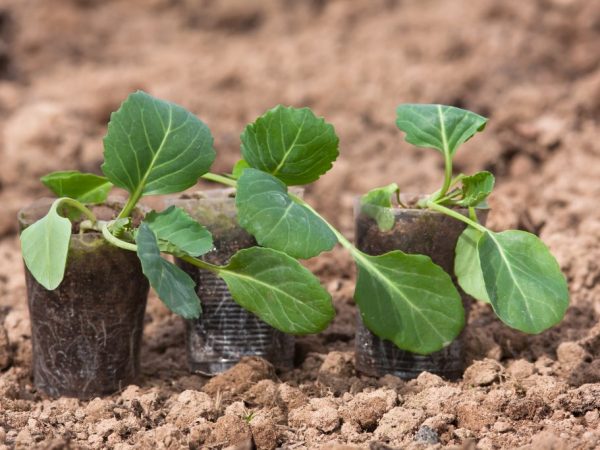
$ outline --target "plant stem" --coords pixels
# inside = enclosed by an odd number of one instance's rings
[[[107,222],[103,224],[103,225],[101,230],[102,234],[106,241],[115,246],[130,251],[137,252],[137,245],[124,241],[116,237],[112,234],[108,228],[111,222]]]
[[[128,199],[122,211],[118,215],[117,219],[124,218],[129,216],[141,197],[142,191],[140,190],[133,193]],[[235,187],[237,186],[237,182],[234,180],[221,175],[211,173],[202,174],[202,178],[211,181],[223,184],[228,186]]]
[[[137,190],[134,194],[130,195],[124,207],[117,217],[117,219],[125,218],[129,216],[134,208],[141,197],[141,190],[138,194]]]
[[[482,232],[488,232],[487,228],[467,217],[453,210],[438,204],[433,201],[429,201],[427,204],[427,207],[447,215],[461,221],[478,230]]]
[[[398,205],[402,207],[403,208],[407,208],[407,207],[401,200],[401,194],[399,188],[396,192],[396,198]]]
[[[102,230],[103,237],[111,244],[119,248],[131,251],[136,252],[138,248],[135,244],[124,241],[112,235],[109,229],[110,222],[103,223]],[[208,270],[212,272],[217,273],[221,271],[222,267],[208,263],[199,259],[186,255],[182,255],[177,257],[197,267]]]
[[[211,172],[205,174],[200,177],[206,180],[215,182],[226,185],[232,187],[237,187],[237,183],[236,180],[231,179],[224,176],[212,173],[209,173]]]
[[[63,197],[55,201],[56,209],[61,205],[66,204],[74,207],[83,213],[87,218],[91,220],[94,225],[97,221],[97,219],[92,211],[78,201],[67,197]]]
[[[474,207],[469,207],[469,215],[472,221],[478,222],[478,220],[475,209]]]
[[[178,256],[178,258],[191,264],[195,266],[203,269],[208,270],[216,274],[223,270],[223,267],[215,265],[209,263],[194,257],[186,255]]]
[[[445,196],[434,201],[438,204],[443,204],[446,202],[455,200],[455,199],[461,195],[461,192],[458,190],[455,190],[451,191]],[[426,207],[429,200],[428,200],[424,202],[424,206]]]
[[[449,151],[445,151],[444,154],[445,174],[444,183],[442,187],[432,199],[433,201],[437,201],[441,198],[443,198],[453,182],[452,175],[452,156]]]

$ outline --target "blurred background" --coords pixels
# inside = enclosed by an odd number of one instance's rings
[[[257,0],[0,0],[0,205],[0,236],[14,233],[14,211],[19,205],[45,193],[37,177],[55,169],[98,171],[102,156],[102,140],[110,114],[130,92],[138,88],[181,104],[195,113],[211,127],[218,153],[215,171],[228,171],[239,156],[239,135],[245,124],[276,104],[308,106],[334,124],[341,139],[341,155],[333,170],[310,188],[309,196],[333,221],[350,231],[352,196],[395,180],[406,193],[434,190],[441,181],[442,160],[436,152],[409,147],[395,127],[395,107],[402,102],[444,103],[470,109],[490,118],[489,129],[460,150],[456,170],[490,169],[497,175],[500,191],[494,196],[512,204],[503,218],[539,231],[546,221],[545,212],[522,211],[526,201],[552,200],[554,208],[588,194],[591,185],[579,192],[575,186],[596,164],[587,160],[580,166],[576,160],[599,150],[594,128],[600,111],[600,5],[584,0],[477,0]],[[546,174],[556,159],[568,164],[557,163],[559,171]]]

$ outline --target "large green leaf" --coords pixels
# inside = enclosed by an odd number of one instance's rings
[[[213,242],[211,233],[204,227],[187,214],[184,210],[175,206],[172,206],[159,213],[152,211],[145,216],[144,220],[157,237],[161,251],[179,255],[183,253],[193,256],[199,256],[205,254],[213,248]]]
[[[406,141],[417,146],[437,149],[443,154],[447,153],[453,155],[458,147],[470,138],[477,132],[484,129],[487,119],[470,111],[450,106],[430,104],[402,104],[397,109],[397,118],[396,123],[399,129],[406,133]]]
[[[489,195],[492,191],[494,186],[495,180],[494,176],[489,171],[482,171],[470,176],[466,176],[462,178],[462,188],[463,198],[457,202],[458,205],[466,207],[476,207],[482,203]]]
[[[104,173],[113,184],[127,190],[134,196],[166,194],[182,191],[194,185],[200,176],[208,171],[215,157],[211,133],[204,123],[182,107],[153,97],[143,92],[139,91],[130,95],[117,111],[111,115],[108,132],[104,140],[104,155],[105,161],[102,167]]]
[[[428,256],[407,254],[400,251],[394,251],[378,256],[371,256],[355,250],[354,257],[358,267],[358,276],[355,293],[355,300],[359,307],[364,322],[369,329],[382,339],[390,340],[401,349],[421,354],[428,354],[441,349],[452,342],[459,334],[465,323],[465,314],[461,299],[449,275],[440,267],[433,263]]]
[[[456,248],[454,269],[458,283],[463,290],[474,298],[486,303],[490,303],[485,284],[481,267],[477,245],[479,240],[483,234],[481,231],[469,226],[463,232],[458,239]]]
[[[70,221],[58,214],[57,209],[60,205],[62,199],[57,199],[52,205],[47,215],[23,230],[20,237],[23,257],[27,267],[35,279],[48,290],[54,290],[59,286],[64,276],[72,228]]]
[[[238,251],[231,259],[230,263],[218,273],[227,284],[234,300],[243,307],[252,312],[272,326],[284,332],[294,334],[308,334],[320,332],[328,326],[335,313],[330,296],[311,273],[294,259],[279,251],[258,247]]]
[[[288,185],[301,185],[313,182],[330,169],[338,154],[338,148],[339,140],[332,125],[325,122],[322,118],[316,117],[310,109],[286,107],[280,105],[267,112],[253,123],[247,126],[241,136],[242,145],[241,150],[244,158],[250,166],[272,174]]]
[[[388,231],[393,228],[395,221],[395,217],[392,208],[391,196],[399,192],[399,187],[395,182],[384,187],[374,189],[362,196],[360,201],[361,205],[361,212],[375,219],[381,231]]]
[[[141,263],[143,272],[161,300],[173,312],[187,319],[194,319],[199,317],[201,313],[201,306],[195,290],[195,283],[183,270],[162,258],[156,237],[148,224],[142,223],[137,234],[137,253]]]
[[[296,258],[309,258],[331,249],[337,242],[337,238],[322,219],[304,206],[295,202],[288,194],[286,185],[275,177],[264,172],[252,168],[244,170],[237,184],[236,204],[238,211],[238,219],[241,226],[254,236],[260,245],[276,249]]]
[[[533,234],[518,230],[510,230],[499,233],[487,231],[478,242],[478,250],[487,292],[495,312],[503,322],[512,327],[527,333],[539,333],[561,321],[569,304],[569,297],[567,284],[557,262],[543,242]]]
[[[89,173],[82,173],[78,171],[60,171],[54,172],[40,178],[43,184],[59,197],[68,197],[79,201],[83,203],[101,203],[105,201],[113,185],[107,178]]]

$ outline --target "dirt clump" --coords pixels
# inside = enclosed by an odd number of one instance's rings
[[[309,400],[308,396],[304,394],[301,390],[296,387],[283,383],[278,386],[278,393],[280,398],[287,408],[289,410],[298,408],[307,404]]]
[[[3,370],[9,367],[12,362],[12,353],[10,343],[8,339],[8,335],[5,328],[2,326],[0,326],[0,370]]]
[[[252,447],[252,433],[250,425],[247,421],[240,417],[229,415],[224,415],[217,420],[206,444],[215,446],[219,445],[224,446],[234,446],[237,448]]]
[[[164,404],[166,408],[170,408],[165,420],[181,428],[191,428],[199,422],[205,419],[211,420],[215,420],[218,414],[213,398],[204,392],[190,390],[186,390],[177,396],[177,398]]]
[[[508,366],[507,371],[509,375],[515,379],[519,380],[528,378],[535,373],[535,366],[531,363],[523,359],[519,359],[514,361]]]
[[[402,407],[395,407],[385,414],[381,419],[377,428],[374,433],[374,437],[386,443],[399,443],[412,440],[412,436],[417,430],[426,417],[425,413],[416,409],[410,409]]]
[[[288,420],[291,426],[312,428],[324,433],[330,433],[337,429],[340,424],[340,418],[337,405],[333,399],[325,398],[312,398],[308,404],[292,410],[288,414]]]
[[[386,389],[379,389],[372,392],[362,392],[357,394],[343,406],[340,410],[340,414],[345,423],[351,424],[357,426],[360,430],[373,431],[377,426],[384,414],[388,412],[398,404],[398,395],[395,391]]]
[[[335,351],[328,353],[318,371],[317,381],[332,392],[335,395],[339,395],[343,392],[347,391],[355,380],[354,377],[355,373],[353,361],[353,354],[349,352],[339,352]]]
[[[463,378],[464,382],[469,385],[476,386],[486,386],[500,380],[502,370],[503,370],[502,366],[495,361],[486,359],[482,361],[478,361],[474,363],[466,369]]]
[[[258,450],[273,450],[277,447],[280,440],[280,433],[278,425],[274,420],[267,416],[259,413],[251,418],[250,422],[249,422],[254,443],[257,449]]]
[[[213,395],[220,393],[224,398],[231,399],[247,391],[256,382],[266,379],[273,379],[275,375],[274,367],[264,359],[256,357],[244,357],[239,363],[223,373],[211,378],[202,389],[206,393]]]

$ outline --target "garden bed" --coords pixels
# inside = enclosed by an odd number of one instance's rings
[[[97,2],[66,1],[56,5],[8,0],[0,9],[0,205],[0,441],[11,447],[41,447],[137,448],[221,447],[253,437],[257,448],[313,448],[335,444],[377,449],[467,445],[477,441],[480,448],[594,448],[600,445],[600,334],[598,302],[600,273],[599,147],[600,71],[597,55],[600,13],[591,2],[549,0],[537,2],[410,2],[278,1],[170,2],[165,0]],[[413,101],[454,104],[490,116],[490,128],[457,156],[456,171],[491,170],[498,176],[487,225],[493,229],[520,228],[540,235],[556,256],[570,283],[571,306],[563,323],[537,337],[507,330],[485,305],[474,306],[466,333],[468,368],[461,382],[448,382],[427,373],[408,383],[389,376],[377,379],[356,375],[352,361],[356,311],[352,301],[355,276],[351,258],[338,248],[308,263],[333,296],[338,314],[332,326],[320,335],[298,339],[296,369],[277,373],[262,360],[246,360],[226,374],[210,379],[187,372],[183,323],[152,296],[149,301],[142,348],[142,380],[118,394],[88,402],[44,397],[33,388],[31,377],[31,345],[22,262],[16,235],[16,208],[46,193],[36,178],[54,169],[98,170],[108,114],[136,87],[179,102],[202,117],[212,129],[220,156],[213,171],[228,170],[239,154],[238,131],[266,108],[278,103],[308,106],[334,124],[339,135],[341,155],[331,173],[313,185],[304,196],[348,235],[352,235],[354,195],[393,181],[425,193],[437,188],[441,172],[422,170],[435,166],[438,155],[405,145],[390,119],[398,102]],[[128,27],[115,27],[116,19],[128,21]]]

